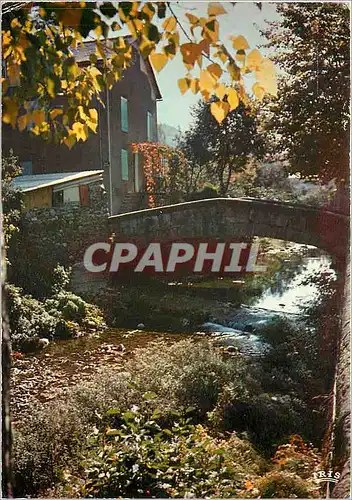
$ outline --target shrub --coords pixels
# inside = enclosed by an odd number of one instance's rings
[[[253,493],[257,499],[260,494],[260,498],[320,498],[319,487],[314,481],[314,472],[318,470],[320,465],[320,458],[316,450],[309,444],[305,443],[301,436],[297,435],[292,435],[289,442],[278,447],[272,460],[273,464],[272,470],[261,478],[258,478],[254,483]]]
[[[26,419],[25,426],[14,431],[13,442],[13,462],[14,492],[16,496],[35,495],[61,480],[63,467],[68,462],[73,465],[78,453],[85,441],[85,435],[90,427],[85,426],[85,422],[80,420],[80,416],[65,404],[53,404],[44,410],[33,405],[29,418]]]
[[[103,325],[104,321],[103,316],[100,310],[97,306],[86,302],[80,297],[70,292],[64,291],[60,292],[44,302],[45,309],[55,315],[57,311],[66,321],[72,321],[77,323],[82,326],[89,327],[99,327]]]
[[[279,446],[272,460],[275,465],[275,469],[279,471],[285,471],[293,473],[304,479],[313,479],[313,473],[319,469],[320,463],[320,458],[315,448],[310,444],[305,443],[301,436],[297,435],[292,435],[289,443]]]
[[[319,332],[315,329],[301,321],[294,324],[285,319],[280,318],[272,321],[260,332],[264,338],[273,348],[267,352],[262,364],[263,370],[271,376],[274,369],[279,377],[273,378],[270,386],[272,390],[278,390],[281,392],[294,391],[302,399],[307,401],[317,394],[321,391],[321,379],[324,379],[324,373],[319,378],[320,366],[321,362],[319,354],[318,341]]]
[[[336,341],[331,347],[330,352],[325,354],[323,339],[327,332],[331,332],[331,336],[334,340],[337,329],[334,317],[330,315],[323,329],[314,324],[314,319],[310,315],[307,323],[301,321],[294,324],[282,319],[276,320],[267,325],[261,332],[265,340],[271,344],[272,349],[266,353],[261,363],[261,378],[262,384],[266,391],[275,393],[290,394],[293,399],[300,401],[300,405],[294,405],[301,417],[301,425],[297,428],[304,437],[316,441],[322,439],[325,431],[327,414],[326,410],[315,396],[328,393],[332,389],[335,361]],[[320,315],[324,314],[320,308]]]
[[[57,294],[67,289],[68,286],[70,282],[72,269],[70,267],[66,269],[65,267],[58,264],[54,269],[52,278],[53,282],[52,289],[51,291],[53,295]]]
[[[259,492],[259,498],[314,498],[311,493],[305,481],[297,476],[286,472],[270,472],[261,479],[256,482],[256,488]]]
[[[246,391],[239,390],[239,386],[235,384],[230,384],[224,387],[217,404],[214,410],[210,413],[209,417],[213,428],[229,431],[246,432],[252,442],[259,449],[267,455],[271,455],[275,447],[286,439],[293,433],[301,428],[302,418],[302,402],[288,395],[282,396],[273,396],[267,393],[256,393],[247,389]]]
[[[99,309],[95,306],[87,303],[77,296],[67,292],[61,292],[56,296],[42,303],[29,295],[23,295],[23,290],[10,284],[6,284],[6,288],[8,297],[8,310],[11,334],[12,344],[13,349],[17,351],[29,352],[39,348],[39,338],[46,338],[49,340],[69,338],[76,335],[78,330],[78,326],[85,328],[99,328],[104,325],[103,316]]]
[[[13,151],[11,150],[8,157],[2,157],[2,172],[1,181],[2,203],[2,227],[4,239],[4,245],[6,249],[8,249],[11,239],[19,230],[18,226],[23,208],[23,194],[18,189],[14,189],[12,182],[14,178],[21,174],[21,167],[18,162],[18,158],[13,155]],[[11,265],[11,264],[7,259],[7,264]]]
[[[158,343],[157,348],[152,344],[146,348],[137,351],[132,365],[128,367],[133,371],[136,382],[143,391],[154,391],[169,408],[176,409],[182,406],[186,407],[193,406],[199,418],[204,419],[208,411],[214,408],[224,385],[235,380],[244,391],[247,383],[252,384],[248,370],[247,363],[239,356],[225,359],[221,352],[214,347],[211,342],[195,342],[188,339],[169,345],[165,343]]]
[[[111,372],[111,368],[101,370],[91,381],[81,384],[70,391],[70,404],[74,407],[79,407],[82,411],[92,414],[96,411],[103,413],[113,406],[125,412],[131,404],[140,404],[143,399],[143,394],[147,392],[153,392],[156,396],[150,404],[161,408],[166,417],[170,411],[192,407],[194,421],[207,421],[207,411],[214,409],[222,390],[223,386],[231,381],[237,381],[240,387],[245,390],[246,384],[254,385],[248,372],[247,363],[239,357],[226,358],[209,342],[194,342],[191,338],[169,345],[165,342],[150,343],[147,347],[136,350],[132,359],[125,363],[123,373]]]
[[[58,320],[46,311],[42,303],[27,295],[22,295],[22,290],[10,284],[6,284],[6,288],[8,299],[8,310],[11,334],[12,346],[14,350],[21,351],[29,351],[38,347],[38,341],[42,336],[51,340],[55,337]]]
[[[90,449],[84,462],[85,470],[84,478],[70,476],[67,487],[71,495],[87,497],[144,497],[149,496],[166,497],[181,497],[190,496],[199,498],[212,496],[231,497],[241,488],[247,474],[258,474],[264,463],[248,442],[233,435],[228,439],[212,437],[201,425],[195,426],[190,424],[182,415],[174,414],[172,423],[166,427],[159,421],[160,413],[157,409],[152,411],[144,404],[142,408],[134,407],[121,415],[117,410],[110,410],[109,414],[118,416],[118,426],[100,432],[96,429],[90,439]]]
[[[108,424],[109,419],[106,415],[107,410],[112,407],[118,407],[124,412],[135,402],[143,399],[139,391],[131,387],[132,377],[127,373],[111,373],[111,370],[106,370],[102,373],[98,373],[91,382],[83,382],[69,389],[64,400],[52,401],[44,407],[31,406],[25,419],[17,425],[17,430],[14,434],[14,462],[13,467],[16,497],[37,494],[47,488],[61,481],[63,468],[68,464],[73,467],[78,461],[79,454],[86,444],[86,437],[93,426],[103,426]]]

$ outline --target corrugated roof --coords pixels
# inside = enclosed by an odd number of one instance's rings
[[[103,170],[92,170],[90,171],[86,171],[66,173],[58,173],[26,175],[19,176],[15,178],[12,182],[13,186],[21,191],[26,192],[34,190],[40,188],[52,186],[65,183],[79,180],[85,178],[102,175]]]

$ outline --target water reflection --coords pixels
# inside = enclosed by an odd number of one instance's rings
[[[303,263],[298,272],[288,283],[283,283],[281,289],[274,290],[270,289],[266,290],[260,298],[254,303],[254,307],[266,309],[273,311],[298,314],[301,312],[300,306],[304,303],[310,302],[316,298],[319,292],[317,286],[313,284],[303,284],[302,282],[309,276],[318,272],[325,272],[330,269],[331,260],[327,255],[313,258],[304,258]]]
[[[337,276],[331,268],[331,260],[327,255],[317,257],[305,257],[293,267],[292,261],[288,262],[287,270],[281,269],[277,272],[276,283],[265,290],[259,298],[242,305],[231,312],[225,324],[220,324],[215,321],[206,323],[202,327],[203,331],[212,332],[219,343],[223,345],[237,345],[242,353],[253,355],[262,353],[269,347],[261,341],[260,332],[268,323],[277,318],[284,317],[294,322],[303,320],[302,305],[307,305],[317,297],[319,293],[318,285],[311,283],[307,284],[307,278],[317,273],[330,272]]]

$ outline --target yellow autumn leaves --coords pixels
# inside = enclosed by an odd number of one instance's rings
[[[99,100],[101,92],[119,80],[132,61],[132,47],[124,37],[116,37],[108,46],[102,35],[104,23],[98,8],[93,11],[90,2],[54,2],[57,8],[58,24],[48,23],[43,30],[36,30],[29,18],[24,21],[13,19],[8,30],[2,32],[2,51],[7,75],[2,79],[3,97],[3,121],[20,130],[31,129],[33,133],[47,137],[53,135],[71,148],[77,141],[86,141],[90,132],[97,132],[98,116],[92,101]],[[116,14],[110,28],[114,31],[126,26],[137,44],[143,58],[149,58],[154,69],[159,73],[179,53],[185,69],[185,76],[179,75],[178,84],[181,94],[190,91],[208,101],[214,96],[218,99],[211,103],[211,112],[219,123],[247,97],[244,79],[247,74],[251,74],[256,78],[251,90],[260,101],[267,94],[277,95],[274,64],[262,56],[257,49],[251,50],[245,37],[241,35],[231,37],[231,49],[227,49],[219,38],[220,28],[218,17],[226,14],[228,10],[219,2],[208,2],[206,17],[198,17],[189,11],[185,13],[187,27],[182,25],[166,2],[122,2],[116,8],[106,2],[100,9],[114,9]],[[91,29],[96,33],[96,53],[90,55],[90,64],[82,66],[75,61],[72,51],[84,44],[81,29],[90,15]],[[54,102],[58,95],[64,95],[68,106],[58,107]],[[35,99],[38,109],[32,110],[26,105]],[[38,13],[44,21],[47,7],[42,7]],[[188,37],[183,44],[179,41],[186,31]],[[30,79],[25,65],[32,67]],[[156,17],[162,20],[162,24],[154,22]]]
[[[157,72],[160,72],[164,67],[168,61],[168,56],[165,54],[154,52],[149,57],[150,60],[154,68]]]
[[[40,135],[45,138],[56,137],[70,148],[78,141],[86,141],[89,135],[89,131],[96,132],[98,124],[98,111],[92,107],[94,97],[100,99],[99,95],[104,88],[105,84],[110,88],[121,76],[122,72],[128,65],[131,59],[131,48],[123,39],[120,43],[115,41],[118,51],[107,60],[105,47],[98,40],[96,44],[96,54],[90,55],[93,63],[88,66],[79,66],[70,52],[66,54],[61,50],[53,51],[53,43],[57,43],[58,32],[53,28],[46,33],[47,37],[39,39],[41,43],[38,53],[38,61],[29,61],[32,65],[34,72],[38,72],[37,81],[33,73],[34,87],[27,86],[28,95],[22,98],[22,86],[26,88],[27,82],[26,75],[22,73],[21,61],[28,59],[26,53],[19,59],[18,55],[14,61],[14,55],[22,53],[26,48],[31,46],[29,36],[19,50],[18,46],[28,34],[32,35],[31,27],[28,22],[24,27],[18,21],[10,23],[14,31],[6,33],[2,40],[7,55],[6,66],[6,78],[2,78],[3,88],[3,122],[10,124],[13,128],[17,127],[20,131],[29,130],[35,135]],[[60,93],[65,95],[65,105],[60,107],[54,101]],[[78,33],[76,40],[71,39],[71,47],[77,47],[76,41],[82,39]],[[100,59],[104,67],[102,71],[95,65]],[[45,64],[49,70],[49,75],[44,74]],[[14,71],[15,67],[17,78],[13,77]],[[7,92],[10,87],[12,92]],[[64,35],[68,36],[67,30]]]
[[[220,2],[209,2],[207,11],[208,18],[198,17],[191,13],[184,14],[190,25],[190,32],[193,38],[189,38],[185,43],[179,44],[178,19],[169,16],[163,23],[166,37],[176,37],[176,47],[179,51],[186,70],[186,76],[178,79],[178,84],[181,94],[191,91],[194,95],[200,93],[206,101],[215,96],[219,99],[211,104],[211,112],[219,123],[223,121],[227,114],[238,106],[241,100],[247,102],[247,93],[244,83],[244,77],[250,73],[255,77],[255,82],[252,86],[252,93],[261,101],[267,93],[275,96],[277,91],[275,69],[271,61],[263,57],[257,49],[251,50],[247,40],[243,35],[231,36],[232,51],[228,50],[219,40],[219,24],[216,16],[227,13]],[[168,61],[174,57],[175,51],[171,54],[161,48],[162,52],[152,51],[150,58],[151,63],[157,72],[162,71]],[[196,76],[191,73],[195,70],[197,64],[199,72]],[[196,29],[201,36],[196,40]],[[223,76],[226,83],[219,81]]]

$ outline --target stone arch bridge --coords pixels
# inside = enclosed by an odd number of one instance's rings
[[[147,243],[151,241],[166,241],[193,238],[233,238],[240,242],[242,238],[255,236],[272,238],[315,246],[325,251],[338,261],[344,261],[348,247],[349,227],[349,217],[345,214],[301,205],[254,199],[212,198],[147,209],[116,215],[109,218],[110,228],[115,233],[117,238],[138,240]]]

